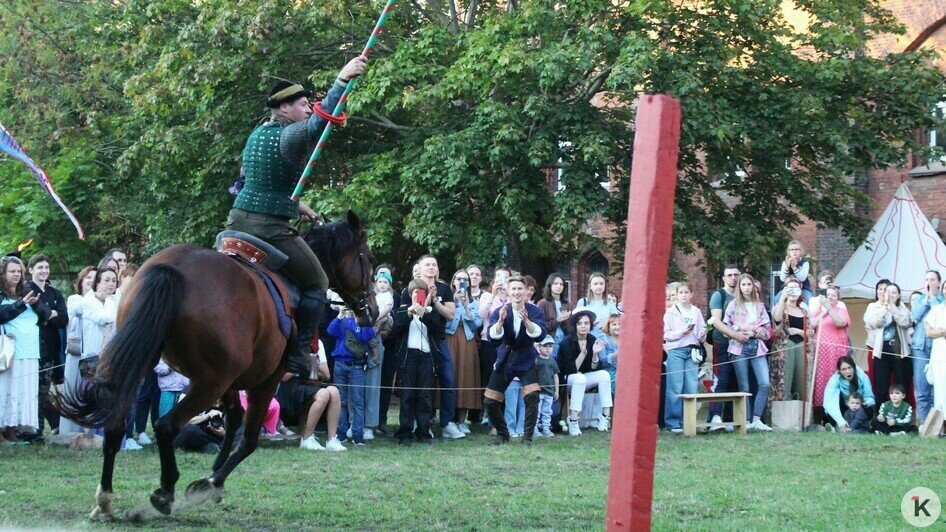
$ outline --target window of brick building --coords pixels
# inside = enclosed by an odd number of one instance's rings
[[[913,168],[910,172],[911,177],[924,177],[946,173],[946,127],[940,127],[929,131],[921,130],[917,132],[917,140],[921,143],[927,143],[938,154],[931,157],[924,155],[914,155]],[[933,111],[939,122],[946,123],[946,102],[940,102]]]

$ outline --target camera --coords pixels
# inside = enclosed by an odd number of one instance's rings
[[[210,415],[208,422],[209,426],[215,429],[220,429],[224,427],[224,418],[222,414],[218,411],[213,411]]]

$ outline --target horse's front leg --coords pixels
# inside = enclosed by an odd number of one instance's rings
[[[93,520],[112,520],[114,512],[112,501],[114,496],[113,489],[113,475],[116,456],[120,448],[125,431],[124,425],[114,429],[109,429],[105,435],[103,445],[103,464],[101,480],[95,494],[96,505],[89,517]]]
[[[211,406],[221,395],[223,391],[218,384],[209,386],[205,383],[196,383],[192,381],[189,393],[168,413],[157,421],[154,426],[161,464],[161,486],[153,492],[150,498],[153,507],[162,514],[169,515],[173,509],[175,487],[180,475],[177,465],[173,443],[183,425],[199,412]]]

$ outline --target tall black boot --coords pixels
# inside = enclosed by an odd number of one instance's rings
[[[523,444],[527,445],[531,445],[537,421],[539,405],[539,392],[532,392],[524,396],[524,402],[526,407],[524,425]]]
[[[493,443],[498,445],[509,442],[510,437],[507,426],[504,419],[503,413],[504,403],[490,398],[484,398],[484,408],[487,412],[491,425],[497,430],[497,436]]]
[[[289,372],[305,377],[310,373],[310,363],[311,343],[315,336],[327,303],[327,296],[324,290],[315,288],[308,290],[302,294],[296,313],[297,335],[297,348],[291,352],[286,369]]]

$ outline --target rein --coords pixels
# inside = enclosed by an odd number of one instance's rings
[[[339,225],[322,224],[328,231],[328,258],[333,264],[337,263],[338,255],[336,247],[337,238],[335,238]],[[352,305],[346,301],[341,302],[346,305],[352,307],[361,312],[368,313],[369,303],[368,287],[362,291],[361,297]],[[363,282],[369,278],[365,265],[366,259],[363,252],[359,249],[357,259],[353,262],[357,262],[361,274],[360,278]],[[340,288],[343,286],[339,278],[335,273],[334,268],[325,269],[330,281],[330,284]],[[345,270],[345,274],[350,274],[354,266],[350,263]],[[309,237],[308,236],[314,226],[314,224],[308,228],[303,238]],[[359,239],[356,240],[359,248],[363,242]],[[343,300],[347,294],[340,293]],[[332,304],[340,304],[336,301],[331,301]]]

